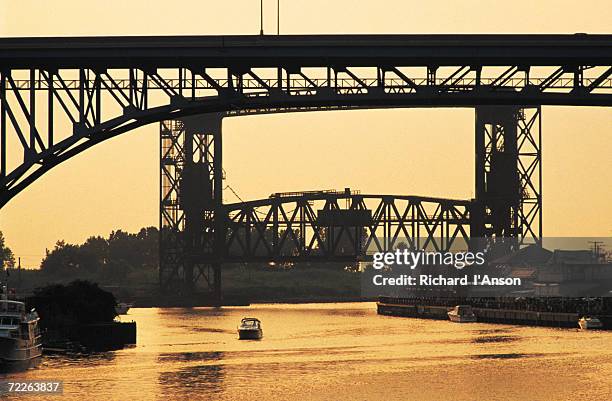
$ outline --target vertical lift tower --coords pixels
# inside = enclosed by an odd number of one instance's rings
[[[499,251],[506,252],[531,244],[541,245],[542,237],[542,171],[541,148],[541,107],[479,106],[476,108],[475,135],[475,196],[470,213],[470,238],[476,240],[480,238],[502,241],[504,249]]]
[[[223,252],[222,179],[221,123],[223,117],[219,114],[207,114],[175,120],[163,121],[160,126],[161,130],[160,231],[160,259],[159,280],[163,292],[178,295],[189,295],[197,291],[196,285],[202,278],[216,303],[221,301],[221,260]]]

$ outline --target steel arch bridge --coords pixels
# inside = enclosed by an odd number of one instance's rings
[[[334,35],[328,36],[285,36],[145,37],[0,39],[0,207],[51,168],[97,143],[151,122],[188,115],[213,112],[233,114],[350,108],[401,107],[472,107],[476,105],[612,105],[612,35]]]
[[[475,107],[476,197],[470,208],[471,236],[488,235],[541,238],[541,194],[540,105],[612,106],[612,35],[570,35],[377,35],[57,38],[22,38],[0,39],[0,207],[56,165],[102,141],[149,123],[161,121],[162,193],[160,203],[160,226],[179,230],[168,237],[170,243],[182,247],[180,259],[170,245],[162,256],[172,276],[179,275],[186,283],[193,283],[194,265],[217,265],[225,253],[225,210],[222,204],[221,119],[226,116],[303,111],[406,107]],[[220,292],[220,269],[215,267],[211,281]],[[207,119],[184,118],[207,113]],[[163,267],[159,272],[162,284],[166,275]]]

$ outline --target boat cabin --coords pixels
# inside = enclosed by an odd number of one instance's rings
[[[471,314],[473,311],[471,305],[458,305],[454,308],[454,312],[455,312],[459,315]]]
[[[246,328],[259,329],[261,325],[261,322],[256,318],[244,318],[241,320],[240,327],[242,328]]]
[[[23,302],[16,301],[10,300],[0,300],[0,315],[10,315],[21,316],[25,311],[25,306]]]

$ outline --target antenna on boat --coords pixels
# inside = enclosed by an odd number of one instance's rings
[[[8,300],[9,285],[8,285],[10,274],[9,266],[3,263],[2,264],[2,270],[4,270],[5,275],[1,282],[2,290],[2,300]]]

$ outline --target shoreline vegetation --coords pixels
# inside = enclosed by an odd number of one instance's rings
[[[72,244],[59,240],[52,249],[47,251],[38,269],[18,269],[12,264],[6,264],[9,286],[15,288],[19,298],[33,295],[37,288],[57,284],[65,285],[75,280],[82,280],[97,284],[101,289],[112,293],[118,301],[132,303],[137,307],[169,307],[210,306],[214,304],[204,284],[200,284],[192,295],[178,292],[162,294],[158,281],[159,245],[158,230],[154,227],[146,227],[133,234],[121,230],[113,231],[106,237],[93,235],[81,244]],[[265,263],[243,263],[225,264],[222,269],[223,305],[246,305],[252,303],[303,303],[326,302],[352,302],[364,300],[361,296],[360,276],[350,264],[329,262],[324,263],[269,264]]]

